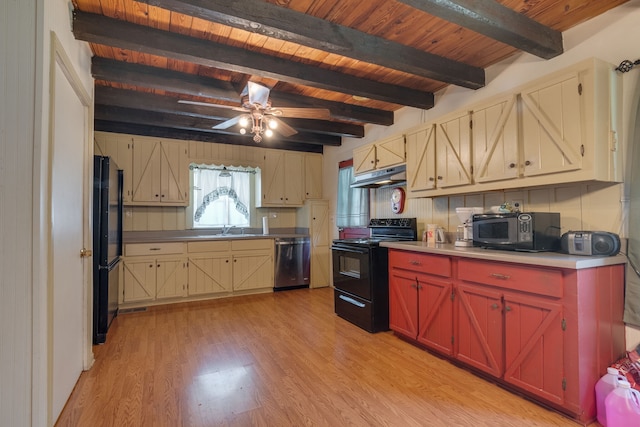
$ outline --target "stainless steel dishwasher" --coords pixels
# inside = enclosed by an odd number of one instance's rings
[[[274,291],[308,287],[310,282],[310,237],[281,237],[275,239],[275,274]]]

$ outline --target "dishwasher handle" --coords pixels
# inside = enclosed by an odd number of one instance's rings
[[[307,239],[276,239],[275,241],[275,245],[278,246],[301,245],[308,243],[310,241]]]

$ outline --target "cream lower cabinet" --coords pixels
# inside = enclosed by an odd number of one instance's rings
[[[131,244],[125,245],[125,256],[123,262],[123,284],[120,302],[124,304],[146,302],[182,297],[186,295],[187,287],[187,259],[183,256],[184,248],[184,243],[165,243],[161,244]]]
[[[256,240],[235,240],[231,241],[233,278],[232,283],[233,292],[263,289],[272,289],[274,285],[274,241],[271,239],[260,239]]]
[[[331,251],[330,246],[331,244],[329,222],[329,205],[327,200],[310,200],[306,202],[304,207],[298,210],[296,221],[299,227],[308,228],[311,243],[310,266],[310,288],[326,287],[330,285],[331,281]]]
[[[230,293],[232,290],[231,252],[231,242],[227,240],[222,241],[213,241],[191,242],[187,242],[189,280],[188,283],[188,295],[200,295],[224,293]]]

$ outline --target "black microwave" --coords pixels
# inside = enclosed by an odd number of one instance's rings
[[[497,249],[534,252],[545,251],[557,251],[560,247],[560,214],[544,212],[512,212],[510,213],[498,213],[474,214],[472,218],[473,238],[474,246]]]

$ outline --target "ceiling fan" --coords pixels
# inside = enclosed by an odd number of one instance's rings
[[[179,100],[180,103],[226,108],[231,108],[236,111],[244,113],[216,125],[212,129],[227,129],[237,124],[240,125],[240,133],[245,134],[248,130],[254,134],[253,139],[256,143],[262,142],[263,136],[271,137],[274,130],[285,136],[295,135],[297,131],[277,117],[285,117],[329,120],[330,116],[329,110],[321,108],[274,108],[271,104],[269,88],[261,84],[249,81],[240,95],[241,107],[234,107],[188,100]]]

